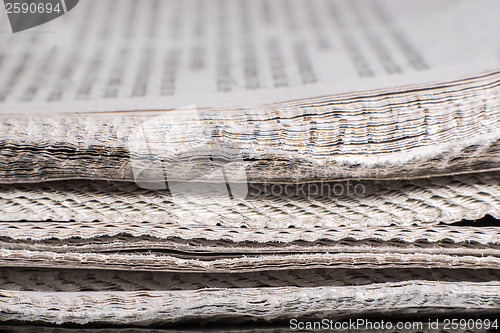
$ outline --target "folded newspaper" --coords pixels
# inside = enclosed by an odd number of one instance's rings
[[[500,3],[496,1],[236,1],[84,0],[67,14],[36,28],[11,34],[7,14],[0,17],[0,321],[56,324],[154,325],[199,322],[284,321],[306,318],[339,320],[377,314],[386,316],[429,315],[498,315],[500,311],[500,221],[500,144]]]

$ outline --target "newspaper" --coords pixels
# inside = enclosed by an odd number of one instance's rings
[[[197,168],[203,174],[209,165],[175,162],[208,156],[213,141],[223,147],[215,154],[225,160],[227,176],[236,182],[302,182],[322,180],[414,178],[500,169],[498,121],[500,117],[499,79],[500,47],[497,36],[500,24],[496,16],[498,2],[446,1],[402,2],[396,1],[128,1],[98,1],[86,0],[65,15],[42,26],[14,34],[10,33],[6,16],[0,24],[0,131],[2,146],[0,157],[0,182],[9,183],[78,178],[151,182],[157,183],[164,178],[163,169],[170,170],[169,179],[188,180]],[[165,160],[175,161],[165,167]]]
[[[426,85],[475,76],[483,72],[497,70],[500,63],[499,23],[497,15],[500,5],[495,1],[321,1],[250,1],[84,0],[74,10],[50,23],[12,35],[6,15],[0,16],[0,112],[7,113],[105,111],[173,109],[195,104],[200,108],[243,107],[309,98],[389,88],[399,91],[409,85]]]
[[[64,14],[38,27],[12,33],[7,14],[0,13],[0,305],[0,325],[21,324],[137,326],[218,323],[217,329],[244,322],[247,333],[255,321],[265,324],[286,325],[293,331],[302,317],[331,325],[356,318],[421,316],[422,322],[433,331],[467,320],[465,330],[498,328],[498,321],[484,321],[478,316],[498,314],[500,301],[500,131],[500,2],[495,0],[341,1],[327,0],[66,0]],[[409,331],[424,331],[423,325]]]

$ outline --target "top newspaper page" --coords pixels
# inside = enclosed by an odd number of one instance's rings
[[[424,88],[436,84],[478,76],[500,68],[500,1],[483,1],[479,7],[475,1],[399,1],[395,0],[363,1],[300,0],[272,1],[210,1],[132,0],[83,0],[65,15],[43,25],[13,34],[6,15],[0,15],[0,114],[51,113],[174,109],[194,104],[199,108],[241,108],[287,101],[383,89],[403,90],[410,86]]]

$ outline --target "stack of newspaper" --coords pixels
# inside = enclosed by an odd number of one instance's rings
[[[369,315],[499,314],[500,304],[500,222],[500,149],[500,3],[493,1],[155,1],[85,1],[57,20],[21,33],[11,34],[7,16],[0,16],[0,311],[0,320],[58,324],[111,324],[142,325],[192,322],[301,320],[305,318],[338,320]]]

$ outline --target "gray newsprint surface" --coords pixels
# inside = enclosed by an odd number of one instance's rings
[[[0,15],[0,318],[6,330],[37,330],[48,325],[68,325],[61,332],[85,325],[130,327],[214,324],[258,325],[263,332],[277,323],[293,329],[293,320],[348,320],[354,318],[420,318],[431,332],[429,317],[473,319],[475,327],[458,326],[462,331],[489,330],[500,310],[500,73],[499,1],[332,1],[322,0],[258,1],[82,0],[71,11],[41,26],[12,34],[6,15]],[[454,331],[442,321],[434,331]]]

